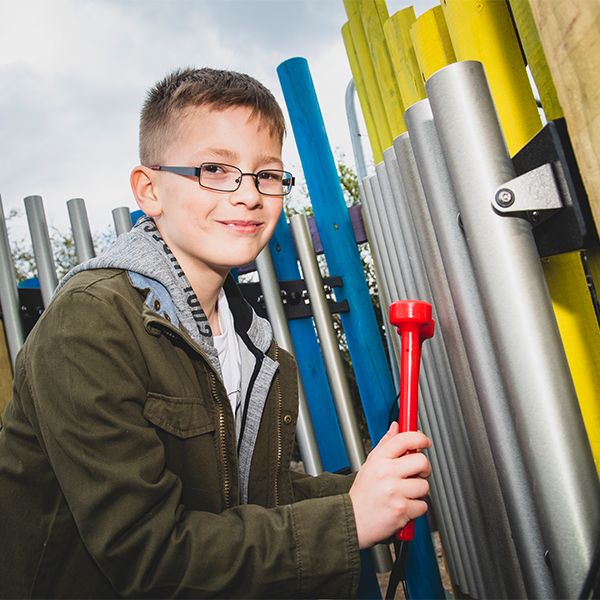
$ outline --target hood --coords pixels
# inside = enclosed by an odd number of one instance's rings
[[[174,255],[162,238],[153,219],[146,216],[139,219],[134,227],[127,233],[120,235],[112,246],[102,254],[78,265],[66,274],[57,287],[55,294],[74,276],[80,272],[93,269],[120,269],[128,271],[132,285],[139,289],[150,289],[164,299],[166,291],[173,303],[179,327],[185,330],[190,336],[205,352],[218,372],[221,372],[218,356],[212,340],[212,334],[207,318],[193,289]],[[230,274],[224,286],[236,325],[236,332],[246,334],[257,348],[263,352],[267,351],[272,339],[272,330],[268,321],[257,316],[241,295]]]

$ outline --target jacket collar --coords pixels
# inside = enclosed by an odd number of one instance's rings
[[[230,273],[224,282],[224,290],[234,318],[235,331],[247,344],[248,342],[263,354],[268,350],[273,338],[272,329],[270,323],[256,314],[242,295]],[[146,275],[133,271],[128,271],[128,275],[133,287],[141,291],[147,291],[144,303],[147,308],[165,318],[175,326],[180,328],[180,323],[175,305],[168,290],[161,282]]]

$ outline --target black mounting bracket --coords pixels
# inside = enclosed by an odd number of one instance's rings
[[[281,297],[285,313],[288,320],[309,317],[313,316],[307,289],[303,280],[286,280],[279,282]],[[246,300],[250,303],[259,316],[267,318],[267,314],[262,289],[259,283],[238,283],[241,291]],[[331,313],[343,313],[349,311],[349,306],[346,300],[339,302],[334,299],[333,294],[334,288],[343,286],[343,281],[340,276],[324,277],[323,282],[328,305]]]
[[[564,119],[557,119],[546,124],[512,159],[517,177],[513,182],[527,183],[537,177],[539,181],[548,181],[547,174],[550,170],[562,207],[549,200],[550,195],[537,199],[543,201],[539,207],[533,206],[519,205],[517,192],[511,199],[511,181],[503,184],[496,195],[496,208],[502,212],[519,212],[520,207],[525,209],[527,217],[533,225],[533,234],[541,257],[598,246],[599,240],[588,199],[577,164]],[[511,200],[515,201],[514,211],[510,209]]]

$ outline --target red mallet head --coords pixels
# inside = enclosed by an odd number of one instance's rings
[[[417,328],[420,335],[421,341],[431,338],[434,333],[434,328],[435,322],[432,318],[432,306],[428,302],[417,300],[402,300],[391,303],[390,310],[390,322],[397,327],[398,333],[402,336],[403,332],[409,329]]]

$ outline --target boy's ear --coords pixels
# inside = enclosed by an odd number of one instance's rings
[[[161,204],[155,189],[154,180],[154,171],[144,166],[138,165],[132,171],[130,177],[130,184],[137,203],[140,209],[147,215],[153,217],[158,217],[162,212]]]

